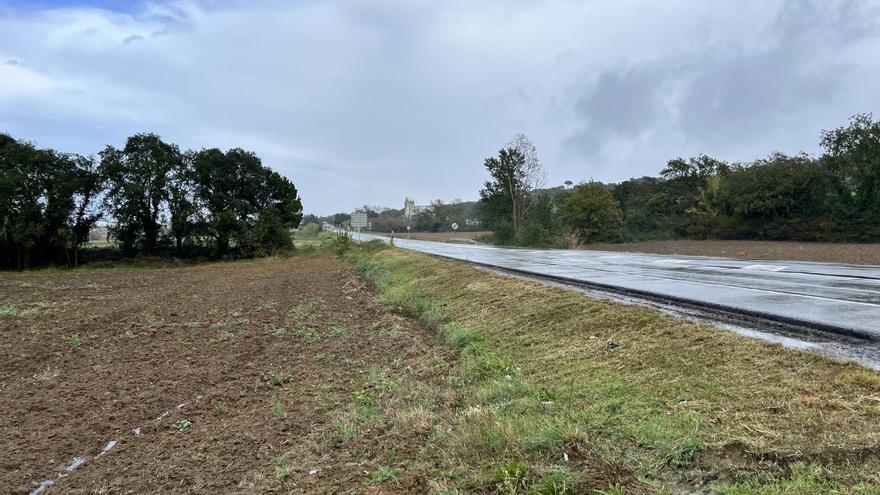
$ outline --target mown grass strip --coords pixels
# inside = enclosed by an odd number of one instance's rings
[[[438,451],[438,487],[445,490],[490,489],[508,493],[618,493],[704,491],[728,493],[880,493],[880,428],[880,374],[858,366],[787,349],[706,326],[681,321],[646,308],[590,299],[578,293],[493,274],[475,267],[402,250],[373,247],[352,250],[347,256],[381,291],[384,302],[438,326],[449,345],[459,350],[462,414],[431,437]]]

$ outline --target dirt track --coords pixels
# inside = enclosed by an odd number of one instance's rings
[[[680,255],[709,256],[749,259],[819,261],[855,264],[880,265],[880,244],[844,244],[768,241],[712,240],[710,241],[663,241],[622,244],[595,244],[582,246],[583,249]]]
[[[87,462],[42,493],[215,493],[236,490],[264,493],[332,493],[349,490],[424,491],[424,476],[404,461],[422,445],[424,432],[402,430],[381,418],[383,392],[368,377],[416,377],[426,383],[435,378],[418,375],[424,360],[443,360],[426,342],[428,332],[413,322],[375,306],[372,293],[344,263],[325,256],[209,265],[173,270],[146,269],[0,275],[0,443],[5,447],[0,466],[0,493],[28,493],[44,479],[56,477],[77,456]],[[379,414],[360,436],[339,440],[340,423],[352,399],[365,395],[376,398]],[[384,484],[369,483],[364,474],[382,465],[396,469],[399,475]],[[111,439],[119,442],[106,455],[96,457]]]

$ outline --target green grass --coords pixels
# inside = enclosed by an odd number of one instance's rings
[[[173,428],[181,432],[183,432],[187,430],[192,426],[192,422],[190,420],[186,419],[181,419],[174,423]]]
[[[597,490],[601,493],[637,493],[647,488],[663,493],[698,490],[708,482],[719,493],[823,493],[878,493],[880,482],[875,454],[880,442],[880,374],[852,364],[841,363],[666,316],[652,309],[590,299],[578,293],[497,275],[467,265],[395,249],[353,249],[347,256],[380,291],[386,306],[413,314],[437,329],[447,345],[458,352],[458,371],[452,379],[461,395],[462,413],[434,430],[431,440],[436,472],[456,473],[453,489],[489,489],[509,493],[552,493]],[[610,481],[585,477],[585,465],[614,474]]]
[[[295,378],[293,374],[288,372],[283,373],[269,372],[266,379],[266,382],[268,385],[277,387],[283,385],[283,384],[292,382]]]
[[[281,419],[286,418],[286,413],[282,404],[276,398],[271,407],[274,416]]]
[[[0,317],[13,317],[18,316],[19,312],[17,308],[11,305],[0,305]]]
[[[371,484],[375,484],[382,483],[395,478],[397,475],[397,470],[391,467],[385,466],[380,466],[374,470],[370,471],[368,475],[368,480]]]
[[[301,330],[297,330],[294,334],[296,337],[311,341],[318,340],[320,337],[317,331],[313,329],[303,329]]]
[[[288,477],[293,470],[293,466],[291,464],[289,459],[286,455],[282,455],[275,459],[274,466],[274,471],[275,479],[282,482]]]

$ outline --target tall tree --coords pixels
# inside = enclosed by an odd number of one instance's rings
[[[563,214],[566,220],[572,227],[580,242],[585,243],[615,241],[619,239],[622,225],[622,217],[620,207],[612,194],[603,185],[596,183],[584,183],[575,187],[563,206]]]
[[[546,181],[546,174],[539,160],[535,146],[524,134],[518,132],[506,146],[510,149],[514,149],[519,153],[521,160],[517,174],[520,178],[519,183],[519,189],[512,189],[511,193],[513,220],[514,234],[518,235],[522,227],[526,223],[535,203],[531,193],[544,186]],[[512,185],[516,182],[509,182],[508,185]]]
[[[170,229],[171,234],[174,238],[176,250],[180,251],[185,238],[194,232],[199,211],[196,195],[195,174],[193,168],[194,152],[188,151],[180,155],[180,159],[171,164],[169,171],[165,199],[169,215]]]
[[[504,148],[499,151],[498,157],[491,157],[484,160],[484,165],[490,176],[490,180],[485,182],[484,187],[480,192],[481,206],[493,230],[500,240],[507,241],[515,238],[518,231],[519,223],[517,215],[521,210],[517,206],[523,195],[522,191],[526,189],[522,171],[524,160],[520,152],[512,148]]]
[[[99,201],[99,197],[104,188],[104,179],[93,156],[76,156],[72,158],[74,164],[73,183],[74,188],[72,201],[73,207],[68,221],[69,233],[68,248],[72,253],[73,259],[68,262],[78,267],[79,261],[79,248],[88,242],[90,233],[99,220],[103,218],[103,208]]]
[[[849,125],[830,131],[823,131],[821,144],[825,149],[832,169],[841,179],[849,194],[843,198],[854,212],[880,215],[880,121],[875,121],[872,114],[859,114],[852,117]]]
[[[533,205],[532,192],[544,184],[546,175],[540,163],[533,143],[523,134],[517,134],[507,146],[499,151],[498,157],[487,158],[483,163],[490,175],[490,180],[485,183],[485,188],[480,191],[482,209],[492,224],[497,236],[503,240],[507,240],[517,237],[526,221]]]
[[[139,244],[146,252],[154,252],[158,249],[161,230],[163,209],[167,200],[168,182],[174,169],[183,158],[176,145],[163,142],[159,136],[149,133],[143,133],[129,137],[123,149],[119,150],[109,145],[101,153],[101,171],[107,180],[108,188],[106,195],[107,205],[117,221],[111,230],[121,243],[125,251],[131,253]]]
[[[204,149],[194,155],[194,174],[197,192],[207,211],[206,227],[215,240],[218,255],[225,257],[234,241],[240,254],[251,255],[291,246],[289,230],[298,226],[302,218],[302,206],[295,186],[287,179],[262,165],[260,160],[254,153],[239,149],[231,149],[225,153],[217,149]]]

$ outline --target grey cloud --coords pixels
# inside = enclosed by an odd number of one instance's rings
[[[480,164],[519,131],[535,141],[553,184],[568,179],[614,180],[657,171],[671,155],[718,151],[745,158],[770,146],[799,147],[815,142],[820,127],[838,125],[853,111],[880,111],[880,97],[868,82],[880,77],[880,40],[873,46],[877,3],[737,0],[662,2],[572,2],[568,0],[411,3],[403,0],[327,2],[159,0],[130,13],[69,9],[23,13],[0,12],[0,60],[26,60],[27,67],[0,66],[0,130],[59,149],[90,154],[137,131],[154,131],[186,148],[248,146],[298,185],[308,211],[324,213],[367,203],[397,205],[407,195],[424,204],[435,198],[475,198],[485,174]]]
[[[766,28],[757,46],[747,47],[732,43],[711,45],[633,66],[612,66],[601,72],[577,98],[574,108],[579,124],[566,141],[569,151],[598,157],[610,139],[634,139],[649,131],[664,139],[682,139],[701,149],[731,148],[732,143],[753,140],[818,108],[832,105],[859,68],[838,55],[865,39],[877,37],[877,5],[853,1],[838,2],[789,0],[783,4],[774,22]]]

